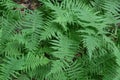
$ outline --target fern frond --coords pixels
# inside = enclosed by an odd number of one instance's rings
[[[5,55],[9,56],[16,57],[20,55],[21,55],[21,50],[20,52],[21,48],[20,46],[22,46],[16,42],[8,42],[6,45],[5,49],[3,50],[5,53]]]
[[[50,9],[54,11],[52,13],[54,14],[54,18],[56,18],[52,21],[60,24],[61,24],[64,30],[66,31],[67,29],[66,25],[68,24],[72,24],[75,23],[76,19],[77,20],[75,13],[77,13],[82,6],[86,6],[84,4],[77,0],[70,0],[72,1],[67,0],[63,0],[62,3],[59,3],[55,1],[53,1],[53,3],[49,0],[47,1],[49,2],[44,2],[46,6],[50,8]]]
[[[45,57],[41,56],[41,57],[30,52],[29,52],[26,58],[25,59],[25,66],[24,67],[26,71],[34,70],[36,68],[40,65],[44,65],[48,64],[50,60]]]
[[[60,25],[56,24],[55,26],[55,23],[49,22],[47,23],[46,24],[42,29],[43,29],[40,34],[41,35],[40,38],[42,40],[52,39],[52,37],[58,37],[56,36],[61,34],[60,30],[61,31],[58,27]]]
[[[24,30],[23,28],[22,33],[23,34],[25,39],[26,39],[26,42],[25,47],[30,50],[32,51],[35,50],[38,45],[38,43],[40,39],[40,35],[41,29],[40,29],[42,25],[42,19],[40,14],[42,14],[40,12],[36,11],[37,12],[30,11],[28,14],[27,12],[23,22],[20,22],[23,24],[20,24],[24,26]]]
[[[53,61],[51,69],[49,73],[47,74],[46,79],[51,80],[57,80],[55,79],[60,80],[66,80],[68,78],[65,76],[65,72],[62,70],[65,68],[63,63],[59,60],[55,61]],[[62,76],[62,77],[61,78],[61,76]]]
[[[65,36],[59,36],[58,40],[52,40],[52,43],[50,44],[54,45],[52,47],[55,51],[52,53],[51,54],[58,58],[63,59],[65,59],[68,60],[66,59],[71,60],[73,58],[76,53],[77,50],[74,49],[74,47],[77,47],[76,43],[74,43],[74,41]]]
[[[95,37],[91,36],[85,36],[84,34],[83,43],[84,47],[86,47],[88,51],[90,59],[92,57],[92,53],[98,48],[100,47],[98,43],[99,43],[99,39]]]
[[[107,1],[109,0],[105,0],[105,2],[103,6],[103,7],[105,10],[114,14],[118,14],[119,10],[120,10],[120,6],[118,5],[120,5],[120,1],[118,0],[113,1],[111,0]]]
[[[13,80],[31,80],[26,76],[28,75],[23,74],[25,75],[21,75],[16,79]]]
[[[87,80],[87,74],[85,74],[84,69],[79,61],[76,61],[68,67],[66,68],[68,69],[65,69],[68,79],[71,80],[75,79],[78,80]]]
[[[2,37],[1,35],[2,39],[10,40],[10,37],[13,36],[14,32],[13,34],[13,30],[15,29],[15,26],[14,26],[12,21],[8,21],[7,19],[3,18],[2,19],[1,27],[2,29]],[[10,26],[12,27],[9,27]],[[4,36],[3,37],[3,35],[4,35]]]
[[[31,77],[34,77],[38,80],[44,80],[45,79],[47,74],[49,73],[51,68],[51,64],[47,64],[47,65],[38,66],[37,68],[30,73]]]
[[[20,74],[19,73],[18,71],[23,69],[24,61],[25,60],[21,59],[10,58],[9,57],[3,61],[5,62],[1,64],[0,67],[0,71],[1,71],[0,75],[0,79],[3,80],[7,80],[12,79],[11,76],[16,77],[18,77],[16,76]]]

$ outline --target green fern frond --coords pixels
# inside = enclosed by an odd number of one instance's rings
[[[42,25],[42,20],[41,16],[43,15],[40,15],[41,13],[37,11],[34,12],[30,11],[28,12],[30,13],[25,13],[28,15],[26,15],[24,20],[22,21],[24,22],[20,22],[23,24],[20,24],[24,26],[24,30],[23,28],[22,33],[23,34],[25,39],[26,39],[26,42],[25,47],[30,50],[32,51],[35,50],[38,45],[38,43],[40,39],[40,35],[41,29],[40,29]]]
[[[14,57],[12,56],[16,57],[20,55],[21,55],[21,50],[20,52],[21,48],[20,46],[22,46],[16,42],[8,42],[6,45],[5,49],[3,50],[5,53],[5,55],[10,56]]]
[[[26,76],[28,75],[21,75],[16,79],[13,80],[31,80]]]
[[[93,2],[93,0],[89,3],[91,3],[95,10],[96,11],[100,11],[102,13],[103,12],[102,8],[105,2],[105,0],[94,0]]]
[[[68,24],[72,24],[75,23],[75,22],[77,19],[76,15],[74,14],[77,13],[82,6],[86,6],[82,4],[84,3],[79,2],[81,1],[75,0],[70,0],[72,1],[67,0],[63,0],[62,3],[59,3],[55,1],[53,1],[53,3],[49,0],[47,1],[49,2],[44,2],[46,6],[53,10],[52,14],[53,13],[54,14],[54,18],[56,18],[52,21],[60,24],[61,24],[64,30],[66,31],[67,29],[66,25]]]
[[[26,71],[34,70],[36,68],[40,65],[45,65],[49,63],[51,61],[45,57],[41,56],[41,57],[30,52],[29,52],[26,58],[25,59],[25,66],[24,67]]]
[[[58,58],[62,59],[71,60],[74,56],[76,54],[77,48],[76,50],[73,48],[77,46],[75,42],[74,44],[74,41],[65,36],[59,36],[58,40],[52,40],[51,44],[54,45],[52,47],[55,51],[51,54]]]
[[[40,38],[42,40],[52,39],[52,37],[58,37],[56,36],[61,34],[60,30],[61,31],[58,27],[60,25],[56,24],[55,26],[55,23],[49,22],[47,23],[46,24],[42,29],[43,29],[40,34],[41,35]]]
[[[8,80],[11,79],[9,80],[13,79],[10,77],[12,76],[16,78],[18,74],[19,76],[19,72],[18,71],[23,69],[24,61],[25,60],[21,59],[10,58],[9,57],[3,61],[5,62],[0,65],[1,66],[0,69],[1,73],[0,74],[0,79],[3,80]]]
[[[32,77],[34,77],[38,80],[44,80],[45,79],[47,74],[50,72],[51,68],[51,64],[48,64],[46,65],[39,66],[34,70],[30,73],[31,78]]]
[[[84,47],[86,47],[88,51],[90,59],[92,57],[92,53],[98,48],[100,47],[98,43],[99,43],[99,39],[95,38],[97,37],[89,36],[85,36],[84,34],[83,43]]]
[[[113,1],[111,0],[107,1],[109,0],[105,0],[105,2],[103,6],[103,7],[105,10],[114,14],[118,14],[119,10],[120,10],[120,6],[118,5],[120,5],[120,1],[118,0]]]
[[[75,79],[78,80],[87,80],[87,74],[85,74],[84,69],[79,61],[75,61],[74,63],[70,65],[67,69],[65,69],[68,79],[71,80]]]
[[[1,35],[2,39],[6,39],[7,40],[8,39],[9,40],[12,35],[13,37],[13,31],[15,28],[13,24],[12,23],[14,22],[10,21],[6,20],[8,19],[2,18],[1,28],[2,30],[2,35],[3,33],[2,37]],[[4,22],[5,22],[5,23],[4,24]],[[10,26],[12,27],[9,27]],[[3,37],[3,35],[4,35],[4,36]]]
[[[65,68],[63,63],[59,60],[55,61],[54,62],[53,60],[52,65],[50,72],[47,74],[46,79],[51,80],[57,80],[55,79],[60,80],[66,80],[68,78],[65,76],[65,72],[62,70]],[[62,76],[62,77],[61,78],[61,76]]]

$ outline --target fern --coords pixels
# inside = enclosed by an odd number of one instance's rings
[[[58,61],[53,61],[51,70],[47,75],[47,79],[50,80],[57,80],[55,79],[60,80],[66,80],[67,78],[65,75],[64,70],[63,72],[64,66],[64,65],[61,61],[57,60]],[[61,66],[58,66],[59,65]],[[61,78],[61,76],[62,76],[62,77]]]
[[[22,32],[27,42],[25,43],[26,47],[27,48],[32,51],[33,50],[35,50],[39,41],[40,35],[40,29],[42,25],[42,23],[41,25],[42,21],[41,23],[42,19],[40,15],[39,16],[40,13],[36,11],[36,12],[29,11],[31,12],[28,12],[32,14],[30,14],[26,13],[29,15],[25,16],[25,21],[23,21],[21,25],[23,25],[25,29],[22,30]],[[32,48],[31,46],[32,44]]]
[[[75,41],[73,41],[68,38],[64,36],[58,36],[61,37],[57,39],[59,40],[52,40],[52,43],[53,47],[52,48],[56,51],[52,53],[55,57],[62,59],[64,59],[68,60],[68,61],[72,59],[76,53],[77,49],[75,52],[74,48],[75,47],[76,47],[78,46],[74,44],[77,44],[73,42]],[[74,47],[72,47],[73,45]],[[64,45],[64,46],[63,47],[63,45]],[[68,51],[69,51],[69,52],[68,53]],[[62,55],[61,56],[61,54],[62,54]]]
[[[25,64],[24,68],[29,71],[32,70],[33,70],[40,65],[47,65],[45,64],[49,63],[49,59],[46,58],[42,56],[40,57],[37,55],[32,54],[34,53],[28,53],[27,58],[25,58]]]
[[[41,35],[40,38],[42,40],[47,40],[48,38],[48,40],[53,38],[54,37],[58,37],[56,36],[61,34],[61,30],[57,27],[60,26],[58,24],[54,25],[56,23],[50,22],[49,22],[47,23],[46,24],[42,29],[43,29],[40,34]],[[57,25],[57,26],[56,27],[56,25]]]
[[[35,0],[31,1],[30,5],[38,3],[39,5],[36,9],[30,10],[29,7],[24,7],[20,4],[16,3],[12,0],[1,0],[0,3],[0,60],[1,58],[0,65],[0,80],[119,80],[120,67],[119,36],[119,32],[120,34],[119,27],[120,18],[119,11],[120,7],[119,6],[120,1],[118,0],[112,1],[114,0],[55,0]]]
[[[24,62],[23,59],[19,59],[11,58],[8,57],[8,58],[4,60],[5,64],[1,64],[0,70],[1,68],[1,72],[0,76],[1,74],[0,79],[3,80],[9,80],[10,79],[11,80],[12,79],[11,75],[12,76],[16,78],[18,74],[19,76],[19,72],[18,71],[23,69]]]
[[[87,75],[84,71],[83,65],[80,65],[82,64],[78,62],[80,61],[76,61],[70,65],[66,70],[67,75],[69,80],[74,80],[72,79],[81,80],[87,80]]]

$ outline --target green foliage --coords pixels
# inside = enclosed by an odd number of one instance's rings
[[[120,17],[119,13],[120,7],[120,0],[62,0],[38,0],[41,5],[34,10],[30,10],[27,8],[21,11],[24,7],[18,4],[11,0],[0,0],[0,80],[120,80],[120,56],[119,47],[120,41],[119,43],[120,38],[119,33],[120,35]]]
[[[18,71],[23,69],[24,63],[23,59],[22,59],[8,58],[4,60],[4,63],[6,64],[1,64],[1,69],[0,67],[1,71],[1,74],[0,79],[3,80],[8,80],[13,78],[9,76],[18,77],[15,75],[19,75],[19,72]]]

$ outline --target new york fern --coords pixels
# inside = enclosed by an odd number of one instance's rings
[[[16,3],[12,0],[0,0],[0,80],[120,80],[120,59],[119,44],[120,44],[119,40],[120,28],[119,30],[120,24],[120,0],[38,0],[38,3],[41,4],[37,9],[31,10],[22,6]],[[24,11],[21,10],[25,8]]]

